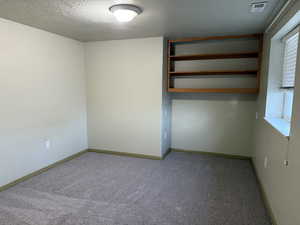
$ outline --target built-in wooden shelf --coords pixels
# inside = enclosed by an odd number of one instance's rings
[[[216,36],[202,37],[186,38],[173,40],[169,40],[170,43],[186,43],[198,41],[216,40],[233,39],[242,39],[249,38],[259,39],[261,36],[261,34],[248,34],[244,35],[236,35],[220,36]]]
[[[183,93],[181,92],[202,93],[252,93],[254,94],[259,92],[260,80],[260,69],[262,49],[263,35],[261,34],[248,34],[244,35],[239,35],[219,36],[207,37],[187,38],[172,40],[168,40],[168,82],[167,86],[169,92],[176,92]],[[175,46],[178,44],[182,45],[197,42],[207,41],[214,40],[218,40],[222,41],[228,39],[243,39],[247,40],[252,39],[258,40],[259,46],[257,51],[241,52],[220,53],[208,54],[177,55],[176,56],[175,50]],[[187,78],[195,76],[209,76],[211,75],[248,75],[255,76],[256,82],[256,87],[252,88],[202,88],[198,89],[194,88],[174,88],[174,82],[177,77],[185,77]],[[224,70],[202,71],[176,71],[175,66],[176,61],[208,60],[215,59],[240,59],[242,58],[253,58],[257,59],[258,64],[258,68],[254,70]],[[198,79],[206,79],[204,77]],[[235,79],[234,77],[231,79]]]
[[[239,70],[241,71],[233,70],[228,70],[224,71],[185,71],[173,72],[169,72],[170,76],[174,77],[175,76],[193,76],[210,75],[257,75],[258,70]]]
[[[202,89],[190,88],[169,88],[168,90],[169,92],[182,93],[250,93],[255,94],[253,93],[258,93],[258,88],[206,88]]]
[[[243,53],[236,53],[210,54],[202,54],[188,55],[184,55],[170,56],[170,60],[175,61],[195,60],[202,60],[217,59],[221,59],[240,58],[257,58],[259,53],[257,52],[245,52]]]

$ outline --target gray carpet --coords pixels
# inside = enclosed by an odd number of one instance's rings
[[[63,164],[16,186],[0,193],[0,225],[271,225],[270,220],[264,207],[254,173],[249,161],[186,153],[171,153],[164,161],[159,161],[93,153],[87,153],[77,158]]]

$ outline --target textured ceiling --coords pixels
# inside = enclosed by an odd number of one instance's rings
[[[250,13],[250,0],[125,0],[27,0],[0,0],[0,17],[8,19],[42,29],[78,40],[85,41],[107,40],[148,37],[155,36],[165,36],[173,38],[179,37],[202,36],[228,34],[238,34],[258,32],[262,32],[271,18],[286,0],[269,0],[266,10],[262,13]],[[126,3],[135,4],[143,8],[144,12],[131,22],[126,24],[118,23],[108,9],[112,4]]]

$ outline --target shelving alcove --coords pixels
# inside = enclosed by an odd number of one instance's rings
[[[263,38],[263,34],[250,34],[246,35],[217,36],[210,37],[190,38],[172,40],[168,40],[168,86],[168,92],[188,92],[211,93],[252,93],[254,94],[259,92],[260,76],[260,69],[262,49]],[[179,88],[174,87],[174,80],[179,77],[192,78],[201,76],[206,77],[218,77],[215,75],[221,76],[225,76],[229,75],[234,77],[236,75],[240,77],[242,75],[247,75],[254,76],[256,80],[256,87],[247,88],[243,87],[227,88]],[[184,54],[177,55],[175,50],[178,44],[183,45],[208,41],[218,41],[231,40],[240,40],[238,41],[253,39],[257,41],[257,48],[253,51],[242,51],[238,52],[234,51],[233,52],[211,53]],[[257,68],[253,69],[220,70],[214,70],[182,71],[177,71],[175,68],[175,62],[182,61],[209,60],[220,60],[233,59],[245,59],[247,58],[253,58],[257,60]]]

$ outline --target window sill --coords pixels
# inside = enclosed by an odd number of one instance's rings
[[[264,119],[270,124],[284,136],[288,138],[289,138],[290,132],[290,128],[291,124],[285,120],[280,118],[272,117],[265,117]]]

